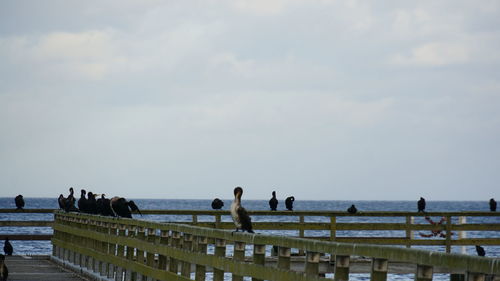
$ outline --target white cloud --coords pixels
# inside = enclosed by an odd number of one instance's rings
[[[436,42],[431,42],[412,49],[409,54],[397,54],[391,58],[391,62],[398,65],[431,66],[441,66],[453,64],[461,64],[469,62],[470,58],[470,50],[465,46],[457,44]]]

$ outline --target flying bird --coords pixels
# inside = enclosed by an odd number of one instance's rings
[[[5,255],[11,256],[13,253],[13,247],[9,240],[8,236],[5,240],[4,245],[4,249],[3,247]]]
[[[142,217],[142,215],[139,209],[135,203],[135,202],[131,200],[129,201],[122,197],[113,197],[110,201],[110,206],[114,216],[116,216],[128,218],[132,218],[132,211],[137,211]]]
[[[424,212],[425,214],[426,203],[425,199],[422,197],[419,198],[421,199],[417,202],[418,212]]]
[[[235,232],[237,232],[241,229],[242,231],[246,231],[249,233],[253,233],[251,219],[246,210],[246,209],[241,206],[241,198],[244,190],[240,187],[236,187],[234,190],[234,200],[231,205],[230,210],[231,215],[236,228]]]
[[[212,208],[216,210],[220,210],[224,205],[224,202],[218,198],[216,198],[212,201],[211,206]]]
[[[497,202],[493,199],[495,198],[491,198],[489,202],[490,207],[490,211],[495,212],[497,208]]]
[[[276,197],[276,193],[274,190],[272,193],[272,197],[269,201],[269,204],[271,211],[275,211],[277,210],[278,202],[277,198]]]
[[[286,209],[290,211],[293,211],[293,204],[295,200],[296,199],[292,196],[291,196],[287,198],[286,197],[285,203]]]
[[[485,252],[484,248],[478,245],[475,246],[476,250],[478,256],[485,256],[486,253]]]
[[[350,205],[352,206],[348,208],[347,211],[348,213],[353,214],[357,213],[357,209],[354,204],[352,205]]]
[[[24,206],[25,206],[25,202],[22,195],[19,195],[15,197],[15,204],[17,209],[23,210]]]
[[[0,255],[0,281],[6,281],[8,277],[8,269],[6,265],[5,264],[5,256],[1,254]]]

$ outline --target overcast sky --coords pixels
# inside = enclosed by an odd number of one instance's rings
[[[243,186],[246,199],[267,199],[275,189],[280,199],[293,194],[297,200],[417,200],[421,195],[428,200],[487,200],[500,194],[500,1],[345,1],[323,0],[81,1],[41,1],[6,0],[0,2],[0,197],[22,194],[26,197],[55,197],[72,187],[133,198],[231,198],[234,186]]]

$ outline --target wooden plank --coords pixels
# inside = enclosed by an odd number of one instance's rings
[[[9,271],[9,280],[15,281],[16,280],[28,280],[61,281],[74,281],[87,280],[80,277],[76,274],[68,270],[62,268],[50,261],[48,256],[8,256],[5,262]]]
[[[0,240],[4,240],[8,237],[11,240],[21,240],[25,241],[30,240],[38,241],[51,240],[53,236],[52,234],[36,234],[38,235],[30,234],[0,234]]]
[[[0,227],[51,227],[53,223],[53,221],[8,221],[10,220],[5,221],[1,220],[3,221],[0,221]]]

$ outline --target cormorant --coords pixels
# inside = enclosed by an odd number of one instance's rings
[[[5,255],[8,255],[9,256],[13,254],[13,247],[11,243],[10,244],[9,239],[8,236],[5,240],[4,245],[4,249],[3,247]]]
[[[272,193],[272,197],[269,201],[269,204],[271,211],[275,211],[277,210],[278,202],[277,198],[276,197],[276,193],[274,190]]]
[[[246,210],[246,209],[241,206],[241,197],[244,190],[240,187],[236,187],[234,190],[234,200],[231,205],[230,210],[231,215],[234,223],[236,227],[236,232],[238,232],[240,228],[242,231],[246,231],[253,234],[251,219]]]
[[[65,206],[66,198],[62,195],[64,194],[60,194],[58,198],[58,202],[60,209],[65,210]]]
[[[350,205],[352,206],[348,208],[347,211],[348,213],[353,214],[357,213],[357,209],[354,204],[352,205]]]
[[[105,216],[113,216],[113,213],[110,206],[110,199],[105,198],[105,194],[101,194],[101,199],[100,197],[97,201],[97,210],[98,214]]]
[[[222,208],[224,206],[224,202],[218,198],[216,198],[212,201],[211,206],[212,208],[217,210]]]
[[[295,200],[296,199],[292,196],[291,196],[287,198],[286,197],[285,204],[286,207],[288,209],[286,210],[293,211],[293,203]]]
[[[426,204],[425,199],[422,197],[420,197],[420,199],[417,204],[418,208],[418,212],[424,212],[425,214],[425,210]]]
[[[475,246],[476,250],[476,251],[478,255],[479,256],[485,256],[486,253],[485,252],[484,248],[478,245]]]
[[[115,216],[130,218],[132,218],[132,214],[131,211],[136,211],[140,214],[142,215],[140,211],[134,201],[127,201],[125,198],[121,197],[113,197],[110,201],[110,206],[112,211]]]
[[[70,187],[69,192],[70,190],[70,193],[66,199],[65,204],[65,211],[68,212],[73,211],[77,211],[79,210],[75,207],[75,203],[76,199],[74,197],[74,191],[73,187]]]
[[[97,202],[93,193],[89,191],[87,194],[88,198],[87,199],[87,203],[86,208],[87,206],[87,213],[93,214],[97,214]]]
[[[87,213],[88,211],[87,205],[86,190],[82,189],[81,190],[81,195],[79,200],[78,201],[77,206],[78,204],[78,209],[83,213]]]
[[[5,256],[1,254],[0,255],[0,281],[6,281],[8,277],[8,269],[6,265],[5,264]]]
[[[493,199],[495,198],[491,198],[489,202],[490,207],[490,211],[495,212],[497,208],[497,202]]]
[[[25,205],[25,202],[22,195],[19,195],[15,197],[15,202],[17,209],[18,209],[22,210]]]

